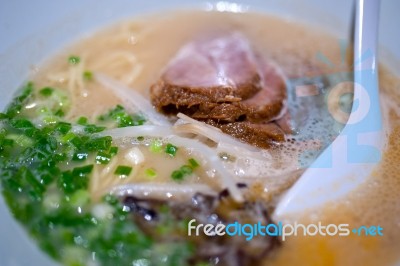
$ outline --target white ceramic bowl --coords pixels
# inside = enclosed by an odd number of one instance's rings
[[[339,37],[346,38],[349,30],[353,5],[352,1],[344,0],[333,1],[325,0],[242,0],[230,3],[221,1],[177,0],[164,1],[160,0],[149,0],[145,1],[131,0],[109,0],[63,1],[38,0],[32,1],[15,0],[0,2],[0,34],[1,38],[0,47],[0,109],[2,110],[10,99],[15,91],[27,77],[31,66],[38,63],[67,44],[86,33],[124,18],[133,18],[139,15],[161,11],[189,8],[217,9],[223,11],[237,11],[239,6],[243,10],[247,10],[276,14],[285,18],[315,25],[326,29]],[[0,201],[0,264],[4,266],[31,265],[39,265],[44,266],[57,264],[40,251],[19,224],[14,221],[1,196]],[[400,1],[394,0],[383,0],[381,9],[380,34],[380,56],[383,62],[400,75],[400,35],[397,30],[400,25],[400,17],[397,13],[400,9]]]

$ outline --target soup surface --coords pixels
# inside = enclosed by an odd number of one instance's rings
[[[397,261],[400,247],[398,194],[399,186],[399,123],[400,81],[384,68],[380,69],[380,86],[388,143],[381,163],[368,181],[346,198],[327,206],[317,213],[305,213],[295,220],[304,223],[347,223],[353,227],[379,225],[384,228],[384,236],[312,237],[291,237],[283,242],[273,238],[258,238],[248,242],[237,236],[233,242],[228,238],[187,236],[188,219],[195,219],[216,224],[237,221],[271,223],[270,214],[280,194],[290,187],[317,155],[342,129],[344,120],[336,120],[329,107],[331,90],[341,82],[351,81],[350,48],[344,49],[343,42],[321,31],[277,18],[254,13],[230,13],[195,11],[185,11],[142,18],[134,21],[125,21],[86,37],[49,59],[45,64],[34,67],[31,80],[2,116],[0,147],[3,194],[15,216],[37,240],[43,250],[66,265],[256,265],[352,265],[362,263],[366,265],[386,265]],[[151,107],[150,88],[158,80],[168,64],[181,47],[200,36],[224,34],[238,31],[261,56],[278,66],[285,77],[288,109],[292,120],[291,132],[285,135],[285,140],[265,149],[253,147],[186,116],[164,116]],[[348,95],[342,96],[338,107],[347,112],[351,104]]]

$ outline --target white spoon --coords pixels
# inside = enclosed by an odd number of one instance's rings
[[[295,218],[303,212],[320,208],[325,204],[336,200],[346,195],[366,180],[380,159],[380,152],[383,146],[381,113],[380,112],[377,70],[377,36],[380,0],[357,0],[356,7],[354,46],[354,102],[349,119],[341,133],[305,172],[289,191],[282,197],[273,215],[276,220]],[[323,168],[322,166],[327,164],[331,166]]]

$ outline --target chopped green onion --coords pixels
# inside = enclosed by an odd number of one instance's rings
[[[191,158],[188,160],[189,164],[190,165],[185,165],[181,166],[178,170],[173,171],[171,175],[171,178],[176,181],[181,181],[187,176],[191,175],[193,172],[193,170],[199,166],[198,162],[195,159]]]
[[[76,176],[85,176],[91,173],[93,169],[93,165],[85,165],[87,166],[78,167],[74,168],[72,172],[73,175]]]
[[[150,143],[150,147],[149,148],[151,152],[158,153],[162,151],[162,147],[163,145],[161,141],[159,140],[154,140]]]
[[[62,117],[66,114],[65,113],[62,109],[58,109],[54,114],[55,116]]]
[[[90,124],[85,126],[84,131],[88,133],[97,133],[105,130],[107,128],[105,127],[99,126],[92,124]]]
[[[83,138],[81,136],[77,136],[77,135],[69,141],[71,143],[77,148],[79,149],[83,147],[81,146],[84,146],[85,143]]]
[[[172,172],[171,177],[173,180],[178,181],[182,181],[184,177],[184,175],[180,170],[176,170]]]
[[[114,147],[110,147],[109,153],[111,156],[115,156],[118,152],[118,147],[112,146]]]
[[[75,138],[76,136],[76,134],[72,132],[68,132],[65,136],[62,137],[60,141],[63,143],[65,143],[69,142]]]
[[[97,164],[108,164],[110,161],[112,156],[110,154],[103,152],[99,151],[97,154],[95,159]]]
[[[88,176],[92,171],[93,169],[93,165],[85,165],[87,166],[77,167],[75,168],[71,171],[67,171],[63,172],[61,177],[59,181],[59,184],[66,194],[71,194],[80,189],[87,189],[89,185],[89,181]]]
[[[86,152],[78,152],[74,153],[74,154],[72,158],[73,161],[83,161],[87,159],[89,154]]]
[[[58,122],[56,128],[59,132],[65,135],[66,134],[71,130],[72,126],[70,123],[64,122]]]
[[[54,89],[50,87],[44,87],[46,88],[42,88],[39,92],[42,96],[48,97],[52,95],[54,91]]]
[[[72,65],[77,65],[80,61],[80,57],[73,55],[72,55],[68,58],[68,62]]]
[[[0,120],[7,119],[8,119],[8,115],[4,113],[1,113],[0,111]]]
[[[82,125],[87,125],[88,123],[88,118],[86,117],[82,117],[84,116],[80,117],[77,121],[77,124]]]
[[[81,207],[88,203],[90,200],[90,195],[88,191],[84,189],[79,189],[70,196],[69,200],[72,206],[75,207]]]
[[[84,71],[83,76],[83,78],[87,81],[92,81],[93,79],[93,73],[90,71]]]
[[[112,157],[116,155],[118,151],[118,147],[109,147],[111,148],[107,151],[100,150],[97,154],[95,159],[97,164],[108,164],[111,160]]]
[[[114,173],[116,175],[125,176],[129,176],[130,172],[131,174],[132,168],[132,167],[127,166],[119,165],[116,169]]]
[[[140,115],[134,114],[136,115],[129,115],[121,105],[117,105],[116,107],[112,109],[106,114],[102,115],[97,118],[101,121],[104,121],[108,119],[114,120],[117,124],[118,127],[122,127],[133,126],[143,125],[146,121],[144,117]]]
[[[15,128],[20,130],[23,131],[26,135],[33,136],[36,131],[36,129],[32,122],[29,121],[29,120],[22,118],[18,119],[15,119],[11,120],[11,125]]]
[[[174,157],[175,156],[178,149],[177,147],[169,143],[168,143],[165,148],[165,152],[171,156],[172,157]]]
[[[34,141],[30,138],[25,135],[19,134],[11,134],[7,136],[7,138],[14,141],[18,146],[23,147],[31,147],[34,143]]]
[[[188,175],[192,174],[193,170],[190,166],[186,165],[183,165],[180,169],[180,170],[185,176]]]
[[[20,96],[14,98],[10,105],[9,106],[6,111],[6,115],[10,118],[12,118],[20,114],[20,113],[24,103],[25,104],[32,94],[33,90],[34,90],[34,86],[32,82],[28,82],[22,90],[22,92]]]
[[[105,137],[100,137],[89,140],[86,144],[87,149],[91,151],[97,151],[101,150],[106,151],[111,147],[112,138],[109,136],[103,136]]]
[[[157,173],[155,169],[153,168],[149,168],[145,170],[145,173],[147,177],[153,178],[157,176]]]
[[[14,140],[12,139],[3,139],[2,142],[2,146],[13,146],[14,142]]]
[[[188,161],[191,167],[194,169],[198,167],[199,167],[199,163],[193,158],[190,158]]]

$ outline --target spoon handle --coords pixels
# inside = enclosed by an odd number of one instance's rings
[[[377,46],[378,30],[379,12],[380,4],[380,0],[357,0],[356,15],[354,54],[355,70],[368,69],[375,71],[377,62],[376,61]],[[372,60],[363,60],[363,56],[367,53],[370,55]]]

